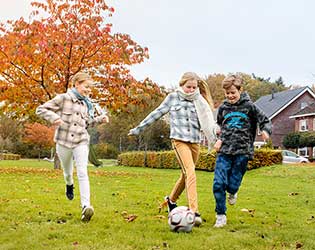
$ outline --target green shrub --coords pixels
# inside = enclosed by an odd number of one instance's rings
[[[18,154],[6,153],[0,153],[0,160],[20,160],[21,158],[22,157]]]
[[[132,152],[128,152],[120,154],[117,159],[118,165],[128,166],[137,167],[144,167],[145,165],[145,155],[143,151],[130,151]]]
[[[156,151],[158,152],[150,151],[136,151],[132,152],[128,152],[118,155],[118,165],[141,167],[158,168],[165,168],[170,169],[179,167],[174,151]],[[281,151],[277,150],[265,149],[260,149],[254,151],[254,159],[249,161],[248,168],[249,170],[265,166],[268,166],[282,163],[282,156]],[[196,165],[196,169],[209,171],[214,171],[215,165],[216,155],[215,151],[208,152],[207,150],[203,149],[200,151],[200,155]]]

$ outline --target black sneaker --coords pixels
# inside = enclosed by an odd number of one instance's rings
[[[202,223],[201,215],[199,213],[195,212],[195,219],[194,226],[199,227]]]
[[[86,222],[88,222],[92,219],[91,218],[94,214],[94,210],[92,206],[85,206],[82,208],[81,221]]]
[[[74,196],[73,188],[74,190],[73,184],[71,185],[66,185],[66,195],[69,200],[73,200]]]
[[[165,202],[167,202],[168,209],[168,213],[170,213],[173,209],[177,207],[177,204],[172,202],[171,201],[167,195],[165,198]]]

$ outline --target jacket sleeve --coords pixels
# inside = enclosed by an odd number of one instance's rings
[[[223,115],[221,105],[218,109],[217,114],[217,118],[216,122],[217,124],[217,128],[218,128],[216,133],[217,139],[218,139],[222,140],[221,136],[222,132],[221,134],[221,129],[223,121]]]
[[[169,94],[160,105],[153,111],[142,121],[140,123],[138,126],[130,130],[130,133],[134,135],[137,135],[154,122],[161,118],[164,115],[169,112],[171,103],[171,97]]]
[[[57,95],[57,96],[43,104],[43,105],[38,106],[36,110],[36,114],[46,120],[52,123],[56,120],[60,118],[60,117],[56,112],[60,110],[63,100],[62,95]]]
[[[272,132],[272,126],[271,122],[262,110],[260,109],[254,104],[253,106],[254,108],[254,112],[256,113],[257,121],[260,131],[266,131],[270,136]]]

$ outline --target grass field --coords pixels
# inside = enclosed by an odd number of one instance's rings
[[[197,171],[198,184],[199,206],[204,222],[200,228],[194,228],[191,233],[172,233],[168,228],[166,211],[158,212],[158,205],[170,191],[179,174],[179,170],[133,168],[114,166],[114,161],[107,161],[102,168],[89,167],[92,197],[92,203],[95,209],[95,215],[89,223],[80,222],[79,188],[75,177],[75,199],[69,202],[64,195],[64,184],[61,170],[53,170],[52,163],[34,160],[22,160],[18,161],[0,161],[0,249],[69,249],[74,250],[89,249],[124,250],[135,249],[156,250],[177,249],[184,250],[195,249],[199,250],[222,249],[315,249],[315,165],[300,165],[296,166],[282,165],[267,167],[247,172],[240,190],[236,206],[227,206],[228,225],[221,229],[214,229],[213,224],[215,220],[214,205],[212,190],[213,173]],[[179,201],[179,205],[186,205],[185,193]],[[136,219],[130,222],[126,219],[134,215]]]

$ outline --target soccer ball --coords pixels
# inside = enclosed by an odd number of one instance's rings
[[[178,232],[191,232],[195,221],[195,216],[194,212],[187,207],[185,206],[180,206],[175,208],[169,213],[168,218],[168,223],[171,230],[171,231]]]

